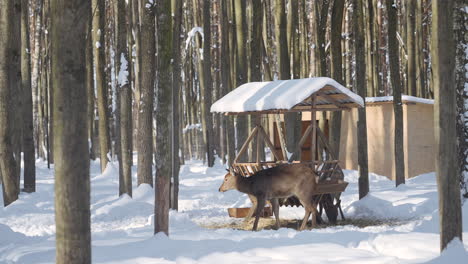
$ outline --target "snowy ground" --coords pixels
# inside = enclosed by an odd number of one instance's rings
[[[358,202],[356,171],[345,171],[346,179],[350,184],[342,197],[342,203],[346,217],[358,219],[362,218],[383,220],[394,223],[362,228],[348,225],[309,230],[300,232],[290,228],[255,232],[229,229],[207,229],[199,226],[226,224],[238,221],[227,216],[226,208],[249,206],[248,198],[235,191],[218,193],[225,169],[219,164],[209,170],[199,162],[194,161],[181,168],[180,211],[170,213],[170,239],[162,235],[153,236],[153,210],[154,192],[147,184],[134,189],[133,199],[126,197],[118,198],[118,175],[116,165],[111,164],[104,173],[100,175],[98,162],[91,162],[91,196],[93,263],[295,263],[468,263],[468,242],[455,242],[439,258],[439,245],[436,186],[434,174],[425,174],[408,181],[406,185],[394,189],[394,183],[383,177],[371,175],[370,183],[371,193],[364,199]],[[37,162],[37,192],[33,194],[21,194],[20,199],[6,208],[0,208],[0,263],[53,263],[55,251],[55,230],[54,217],[53,170],[48,170],[43,162]],[[281,219],[300,219],[303,215],[303,208],[280,208]],[[463,207],[464,237],[468,240],[468,204]],[[133,169],[134,184],[137,178]]]

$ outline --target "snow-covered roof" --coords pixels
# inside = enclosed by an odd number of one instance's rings
[[[402,102],[405,103],[413,103],[430,104],[434,104],[434,100],[411,96],[406,95],[402,95]],[[393,96],[383,96],[381,97],[366,97],[366,103],[374,103],[389,102],[393,102]]]
[[[273,112],[281,110],[285,112],[289,110],[302,111],[306,111],[311,109],[311,96],[316,94],[315,108],[322,110],[345,109],[353,107],[362,107],[364,104],[363,98],[352,92],[331,78],[322,77],[274,81],[270,82],[253,82],[244,84],[229,93],[214,103],[211,107],[211,112],[222,113],[265,112]]]

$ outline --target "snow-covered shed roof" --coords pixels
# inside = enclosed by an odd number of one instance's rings
[[[229,93],[214,103],[211,107],[211,112],[233,114],[249,112],[255,112],[270,113],[308,111],[312,110],[312,96],[316,96],[314,109],[322,111],[331,110],[344,110],[355,107],[363,107],[364,103],[363,98],[352,92],[331,78],[321,77],[311,78],[273,81],[271,82],[253,82],[244,84]]]
[[[434,100],[432,99],[428,99],[412,96],[406,95],[402,95],[402,102],[405,103],[411,103],[430,104],[434,104]],[[393,102],[393,96],[383,96],[379,97],[366,97],[366,105],[378,104],[385,103],[389,103]]]

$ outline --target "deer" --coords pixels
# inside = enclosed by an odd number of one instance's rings
[[[255,213],[256,213],[252,231],[257,231],[259,218],[267,200],[271,201],[276,220],[276,225],[279,229],[279,221],[278,210],[279,212],[278,198],[286,198],[295,195],[303,205],[305,209],[305,214],[301,225],[300,230],[304,230],[312,213],[312,227],[316,227],[317,205],[313,198],[317,183],[317,177],[313,169],[305,164],[283,164],[274,167],[259,171],[249,177],[245,177],[237,173],[232,169],[225,175],[224,180],[219,189],[220,193],[235,189],[252,197],[255,197],[256,203]]]

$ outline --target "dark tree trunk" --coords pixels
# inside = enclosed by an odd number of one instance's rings
[[[222,36],[221,45],[221,74],[222,86],[221,97],[228,93],[231,89],[231,81],[230,76],[231,72],[230,61],[230,54],[229,35],[230,29],[228,13],[228,0],[221,0],[221,24],[222,29],[221,32]],[[228,116],[223,116],[222,119],[223,119],[222,124],[224,124],[225,130],[226,152],[228,156],[227,164],[231,165],[235,157],[235,148],[234,129],[233,118]]]
[[[459,0],[455,2],[454,17],[454,35],[456,46],[456,69],[455,78],[457,93],[457,126],[458,148],[458,166],[460,169],[460,185],[462,194],[466,200],[468,197],[468,116],[464,116],[468,109],[465,105],[468,101],[468,91],[465,90],[465,84],[468,83],[468,69],[464,66],[468,64],[468,51],[465,51],[465,48],[468,44],[468,11],[464,6],[464,0]]]
[[[15,44],[20,43],[14,33],[15,22],[14,15],[14,1],[2,1],[0,4],[0,56],[3,60],[0,60],[0,167],[2,179],[2,187],[4,206],[6,206],[18,199],[19,189],[19,180],[16,174],[17,168],[17,162],[14,155],[14,150],[12,130],[9,124],[13,124],[15,107],[13,103],[13,98],[15,93],[14,86],[11,85],[14,78],[11,70],[14,58],[14,56],[19,56],[19,54],[13,54]]]
[[[367,90],[365,77],[366,73],[365,56],[365,51],[364,46],[365,42],[364,33],[363,6],[363,0],[353,0],[354,8],[353,29],[355,36],[356,71],[356,85],[358,94],[365,99]],[[358,122],[357,126],[358,132],[357,131],[358,151],[359,179],[358,181],[359,189],[359,198],[361,199],[367,195],[369,191],[368,160],[367,130],[366,115],[366,108],[358,108]]]
[[[212,117],[210,113],[210,109],[212,98],[212,93],[213,87],[211,71],[211,42],[210,1],[208,0],[204,0],[203,9],[203,26],[204,38],[203,49],[203,71],[204,79],[203,77],[204,84],[200,86],[201,90],[202,102],[201,106],[202,122],[204,140],[206,145],[207,161],[209,167],[213,167],[214,163],[213,134],[213,126]]]
[[[246,49],[247,45],[246,22],[246,5],[245,1],[241,0],[234,0],[235,27],[236,49],[237,53],[235,57],[235,62],[236,67],[235,72],[237,78],[234,79],[235,83],[234,87],[238,87],[243,84],[247,82],[247,56]],[[248,126],[248,120],[247,116],[240,115],[236,117],[236,129],[237,135],[236,148],[238,152],[242,146],[247,138]],[[247,155],[246,153],[240,156],[239,161],[247,161]]]
[[[35,159],[34,133],[33,116],[33,108],[31,82],[30,50],[29,27],[29,0],[21,0],[21,47],[21,73],[23,97],[23,137],[22,141],[24,156],[24,190],[27,192],[35,192],[36,184]]]
[[[169,221],[171,169],[172,154],[171,151],[171,123],[170,119],[172,108],[172,73],[171,69],[172,51],[172,32],[171,9],[171,0],[162,0],[157,3],[157,13],[158,29],[157,33],[158,45],[158,69],[157,74],[158,78],[156,112],[156,139],[155,168],[156,175],[155,202],[155,226],[154,233],[164,232],[167,236],[169,233]]]
[[[90,192],[89,159],[87,121],[86,62],[85,50],[87,43],[86,39],[91,11],[91,3],[77,0],[51,0],[51,39],[52,79],[54,88],[53,99],[55,103],[53,111],[55,137],[53,147],[58,158],[55,163],[55,199],[56,243],[56,263],[91,263],[90,206]]]
[[[404,153],[403,142],[404,144],[403,131],[403,117],[401,96],[402,92],[399,69],[399,57],[397,35],[397,29],[398,21],[396,3],[392,0],[387,0],[388,20],[389,20],[388,29],[388,43],[389,49],[390,71],[393,94],[394,98],[393,102],[395,121],[394,144],[395,166],[395,176],[396,186],[405,183],[405,174]]]
[[[434,112],[435,135],[436,151],[436,169],[439,203],[440,239],[440,247],[441,251],[445,249],[449,243],[455,238],[462,239],[462,218],[457,159],[456,120],[455,81],[455,46],[453,30],[453,16],[454,0],[437,0],[432,3],[432,37],[431,50],[434,93],[435,97]]]
[[[118,9],[117,16],[118,21],[117,26],[117,40],[118,76],[117,74],[118,81],[117,85],[119,90],[120,102],[119,112],[120,120],[120,142],[116,142],[116,144],[120,144],[119,151],[120,158],[119,159],[121,170],[119,174],[119,196],[125,193],[132,197],[132,183],[131,166],[132,152],[130,144],[132,133],[131,125],[132,111],[131,103],[132,99],[131,94],[131,84],[129,80],[130,62],[127,45],[127,32],[130,28],[129,24],[131,11],[128,5],[125,1],[118,1],[117,6]]]
[[[180,37],[181,33],[182,15],[182,0],[171,0],[171,7],[174,17],[172,27],[173,32],[172,36],[173,40],[173,47],[172,51],[173,59],[173,69],[172,92],[172,132],[172,172],[173,186],[171,194],[171,208],[178,211],[179,178],[180,162],[179,154],[180,146],[179,142],[180,130],[180,104],[179,100],[180,96],[180,87],[182,86],[181,73]]]
[[[343,85],[342,61],[341,40],[343,20],[343,15],[345,0],[335,0],[333,4],[332,12],[331,27],[331,36],[331,76],[339,83]],[[340,147],[341,119],[342,118],[341,111],[337,111],[335,112],[331,112],[331,126],[330,142],[331,147],[336,155],[335,159],[338,159]]]

